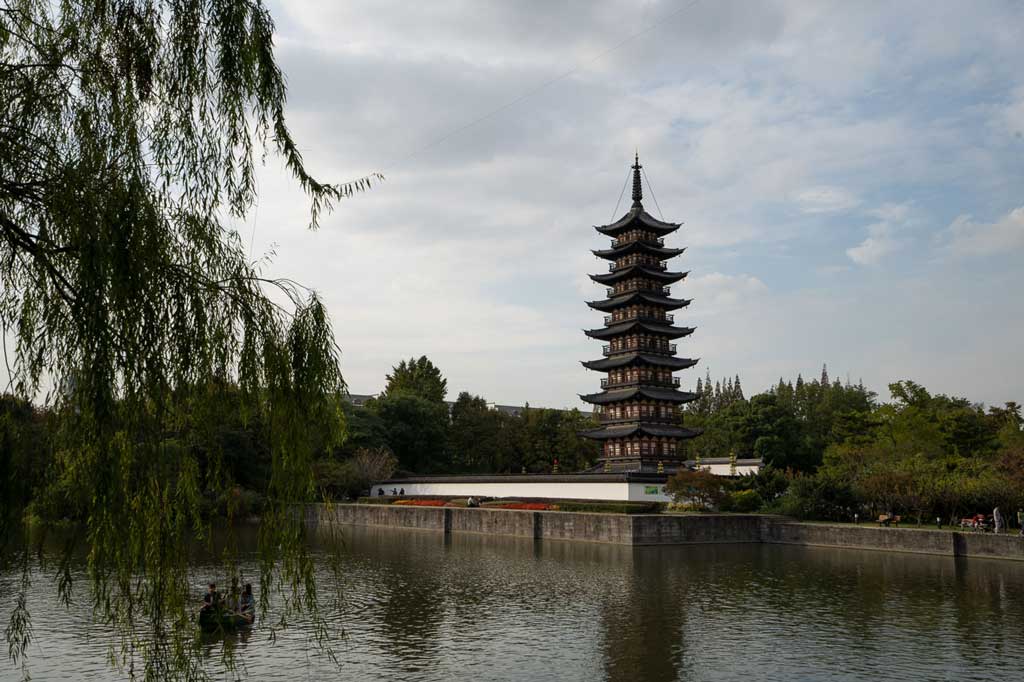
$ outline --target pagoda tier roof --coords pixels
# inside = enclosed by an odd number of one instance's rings
[[[674,425],[662,424],[636,423],[619,425],[581,432],[581,436],[596,440],[605,440],[629,437],[637,435],[644,436],[689,439],[700,435],[701,431]]]
[[[614,223],[594,227],[598,232],[612,237],[631,229],[643,229],[653,232],[659,236],[663,236],[675,231],[680,227],[681,223],[664,222],[655,218],[646,212],[640,202],[635,202],[629,211]]]
[[[635,398],[647,398],[653,400],[682,404],[693,401],[698,398],[696,394],[673,389],[642,386],[636,386],[622,389],[610,390],[599,393],[579,396],[583,401],[597,405],[611,404]]]
[[[686,248],[671,248],[659,246],[653,243],[639,240],[621,246],[602,250],[591,250],[596,257],[612,260],[635,253],[643,253],[657,256],[663,260],[678,256],[684,252]]]
[[[593,281],[603,284],[612,284],[633,277],[643,276],[666,283],[674,283],[686,277],[689,272],[669,272],[647,264],[635,264],[611,272],[589,276]]]
[[[692,299],[677,299],[648,291],[638,290],[610,298],[598,301],[586,302],[590,308],[601,311],[610,311],[627,305],[639,303],[646,303],[659,306],[667,310],[675,310],[689,305]]]
[[[599,360],[582,362],[583,366],[591,370],[603,371],[638,364],[672,368],[674,370],[685,369],[696,365],[699,360],[678,357],[634,352]]]
[[[584,331],[587,336],[597,339],[608,339],[628,332],[634,329],[639,329],[654,334],[661,335],[669,339],[676,339],[692,334],[695,328],[685,327],[679,327],[640,320],[633,320],[601,328]]]

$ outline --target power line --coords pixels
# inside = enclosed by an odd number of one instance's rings
[[[630,35],[611,46],[587,59],[578,63],[570,69],[530,89],[509,101],[497,107],[418,148],[396,162],[396,165],[408,161],[422,153],[483,122],[512,107],[554,84],[572,75],[603,57],[616,51],[637,38],[661,27],[667,21],[698,4],[702,0],[690,0],[677,9],[669,13],[637,32]]]
[[[654,200],[654,205],[657,210],[657,215],[662,216],[662,220],[665,220],[665,215],[662,211],[662,207],[657,205],[657,197],[654,196],[654,187],[650,186],[650,179],[647,175],[647,171],[642,165],[640,169],[643,173],[643,179],[647,180],[647,188],[650,189],[650,198]]]
[[[611,221],[614,221],[625,190],[629,182],[630,174],[628,171],[623,186],[616,204],[611,217]]]

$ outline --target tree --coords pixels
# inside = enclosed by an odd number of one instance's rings
[[[453,470],[464,472],[484,472],[493,471],[497,451],[501,449],[501,431],[503,426],[500,413],[490,409],[483,398],[462,391],[451,408],[451,425],[448,442],[449,454],[447,460],[453,464]]]
[[[398,365],[394,367],[391,374],[386,375],[387,383],[381,397],[393,396],[401,393],[418,396],[426,400],[440,403],[444,401],[447,394],[447,381],[443,377],[439,369],[424,355],[418,359],[402,360]]]
[[[434,402],[412,393],[398,392],[372,401],[370,407],[380,418],[384,426],[388,446],[397,458],[399,469],[423,474],[448,470],[445,458],[449,416],[447,405],[443,402]]]
[[[706,471],[682,469],[667,480],[666,489],[677,504],[695,504],[702,509],[709,510],[717,508],[722,502],[727,494],[722,479]]]
[[[361,449],[376,450],[387,446],[387,437],[386,426],[376,411],[360,406],[356,406],[345,400],[342,406],[346,425],[346,439],[336,453],[339,457],[344,458],[352,457]]]
[[[340,185],[324,184],[308,173],[285,121],[285,82],[273,56],[273,22],[260,0],[178,3],[163,0],[54,3],[15,0],[0,10],[0,324],[15,340],[10,377],[19,396],[28,399],[49,383],[55,421],[56,475],[68,499],[84,500],[90,583],[100,619],[112,623],[125,642],[139,643],[139,628],[147,628],[168,646],[140,646],[145,677],[192,675],[197,657],[183,654],[194,640],[187,612],[187,544],[193,531],[205,532],[197,517],[203,487],[224,487],[228,481],[202,479],[194,451],[168,445],[166,436],[237,383],[245,414],[260,414],[268,427],[272,472],[260,539],[264,593],[279,584],[296,586],[291,604],[315,604],[315,581],[291,505],[311,499],[314,424],[325,428],[333,442],[344,436],[338,399],[343,383],[328,314],[316,296],[289,280],[269,278],[249,260],[241,238],[226,221],[243,218],[256,200],[255,159],[266,151],[278,154],[311,201],[311,226],[334,202],[368,187],[371,177]],[[29,640],[24,627],[6,630],[13,658],[24,657]],[[0,511],[0,536],[6,537],[15,514],[5,496]]]

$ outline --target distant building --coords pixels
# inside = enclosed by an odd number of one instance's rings
[[[627,213],[612,224],[596,227],[597,232],[612,239],[611,248],[592,252],[599,258],[609,260],[609,272],[590,276],[593,281],[608,286],[606,299],[587,303],[591,308],[608,313],[604,318],[605,327],[584,332],[590,337],[608,342],[603,349],[604,358],[582,363],[589,369],[606,373],[600,392],[579,397],[595,406],[602,427],[581,434],[602,443],[602,452],[597,470],[608,472],[671,472],[684,465],[679,452],[681,442],[699,435],[699,431],[682,427],[680,406],[697,398],[693,393],[679,391],[680,380],[672,372],[694,366],[698,360],[677,357],[674,340],[691,335],[693,328],[675,326],[672,311],[686,307],[691,300],[670,297],[670,285],[684,279],[687,273],[667,271],[666,261],[681,254],[684,249],[665,247],[664,237],[678,230],[681,224],[659,221],[643,209],[641,167],[637,157],[633,166],[633,205]]]
[[[720,458],[703,458],[699,461],[695,460],[687,460],[684,465],[690,469],[706,471],[719,476],[740,476],[758,473],[763,466],[763,462],[760,458],[742,459],[733,459],[728,457]]]

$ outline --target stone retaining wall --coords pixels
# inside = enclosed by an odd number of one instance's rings
[[[954,556],[953,532],[888,528],[878,528],[848,525],[810,524],[783,521],[765,524],[763,541],[773,543],[852,548]]]
[[[385,505],[338,504],[330,506],[314,505],[306,511],[309,525],[338,524],[419,529],[447,533],[469,533],[526,538],[566,540],[628,545],[674,545],[708,543],[730,544],[758,542],[956,556],[1024,560],[1024,537],[932,530],[881,528],[835,524],[798,523],[782,517],[752,514],[638,515],[445,507],[424,507]]]
[[[970,532],[866,527],[835,524],[798,523],[786,520],[777,520],[763,525],[762,541],[772,543],[848,548],[980,558],[990,558],[1024,560],[1024,539],[1015,535],[998,535]]]

